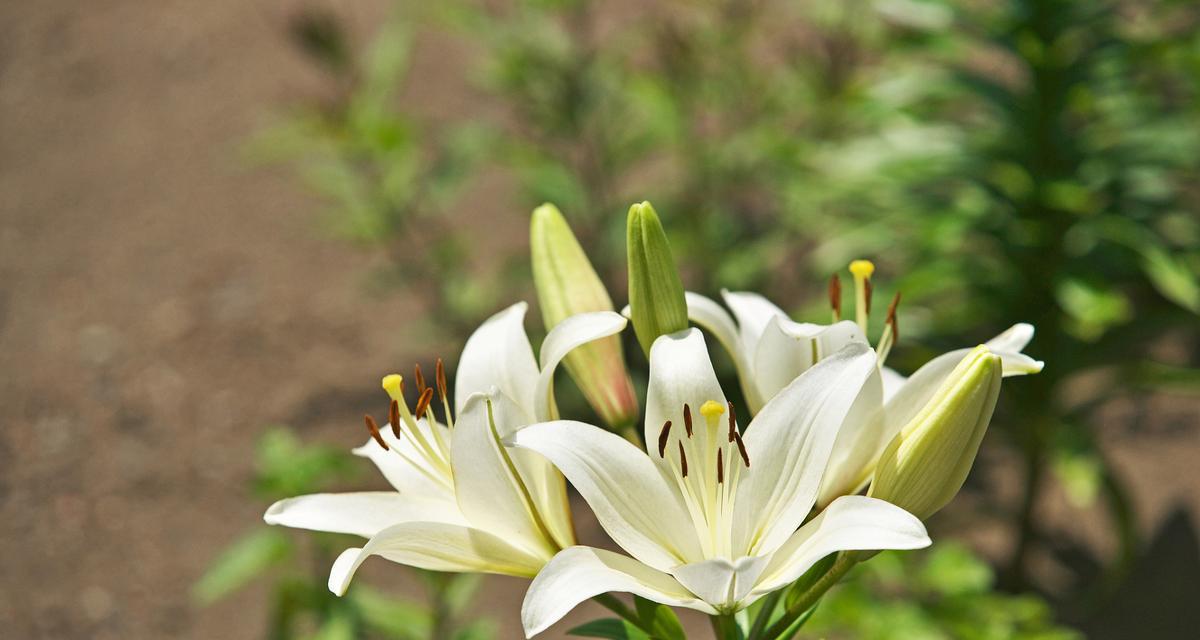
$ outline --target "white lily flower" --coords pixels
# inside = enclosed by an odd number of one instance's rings
[[[460,357],[454,398],[457,420],[450,419],[449,394],[440,360],[436,383],[448,424],[436,421],[431,407],[434,388],[425,386],[418,369],[417,380],[420,399],[411,414],[403,396],[401,376],[384,377],[383,385],[391,397],[389,428],[379,429],[368,415],[367,424],[373,438],[353,452],[373,461],[396,491],[309,495],[278,501],[263,516],[267,523],[322,531],[355,534],[369,539],[363,547],[346,549],[335,561],[329,580],[330,591],[342,595],[360,564],[374,554],[399,563],[437,571],[482,572],[531,577],[558,551],[575,543],[563,476],[546,460],[533,452],[505,449],[499,442],[521,427],[556,415],[551,384],[556,366],[574,347],[621,332],[627,321],[615,312],[584,313],[565,320],[552,330],[542,345],[540,368],[522,325],[527,306],[521,302],[489,318],[468,340]]]
[[[829,325],[794,322],[777,306],[757,293],[722,291],[722,296],[732,315],[711,299],[688,291],[686,295],[690,319],[713,334],[730,354],[752,412],[769,401],[794,379],[828,356],[853,343],[868,345],[866,333],[870,302],[870,278],[875,267],[869,262],[860,260],[850,264],[856,287],[856,321],[841,320]],[[972,350],[958,349],[932,359],[908,378],[883,365],[898,335],[895,313],[898,295],[889,307],[884,331],[874,350],[878,353],[878,370],[866,383],[837,439],[818,503],[819,508],[829,504],[836,497],[860,492],[869,481],[879,455],[900,429],[927,403],[953,370]],[[1004,377],[1036,373],[1045,365],[1021,352],[1034,336],[1034,326],[1020,322],[984,344],[1001,359]],[[830,293],[835,318],[840,318],[840,285],[832,279]]]
[[[888,502],[860,496],[842,497],[807,523],[837,433],[860,390],[876,370],[875,354],[863,344],[853,344],[817,364],[775,396],[740,434],[733,411],[716,379],[702,334],[695,328],[659,337],[651,346],[645,429],[647,452],[600,428],[579,422],[561,421],[532,425],[511,436],[512,445],[539,453],[554,463],[589,503],[603,528],[630,556],[584,546],[570,547],[554,557],[534,579],[521,610],[525,632],[531,636],[544,630],[583,600],[611,591],[630,592],[667,605],[687,607],[711,614],[739,611],[763,595],[790,584],[825,555],[842,550],[911,549],[930,544],[920,520]]]

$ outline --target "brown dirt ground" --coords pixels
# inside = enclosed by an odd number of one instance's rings
[[[360,35],[383,14],[383,2],[114,0],[102,4],[49,0],[0,4],[0,404],[4,414],[0,456],[0,635],[12,638],[261,638],[265,600],[261,589],[201,611],[188,602],[188,587],[220,548],[259,522],[264,507],[248,492],[254,441],[263,424],[291,423],[308,439],[348,445],[360,439],[355,420],[380,373],[430,350],[400,330],[414,307],[395,297],[370,300],[362,283],[370,258],[321,234],[314,222],[319,206],[282,171],[249,170],[237,161],[239,145],[280,106],[322,90],[322,81],[296,54],[282,33],[287,18],[301,6],[320,4],[339,12]],[[1113,439],[1114,457],[1141,500],[1140,526],[1147,531],[1177,502],[1200,514],[1200,442],[1192,430]],[[462,95],[453,55],[419,55],[417,75],[430,110],[451,108]],[[520,580],[492,579],[486,606],[506,638],[519,637]],[[390,580],[395,568],[376,561],[364,569],[364,581]],[[1060,498],[1049,497],[1047,513],[1074,528]],[[514,235],[484,239],[498,247],[520,242],[523,224],[514,224]],[[480,198],[480,216],[504,214],[492,198]],[[1198,409],[1190,403],[1175,420],[1195,426]]]

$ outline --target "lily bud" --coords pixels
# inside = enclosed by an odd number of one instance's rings
[[[903,508],[922,519],[928,518],[943,507],[958,493],[969,472],[996,405],[1002,377],[1001,359],[982,344],[970,352],[949,375],[930,400],[895,437],[884,450],[877,465],[874,479],[868,495],[885,500]]]
[[[554,205],[544,204],[533,211],[531,222],[531,249],[533,273],[540,307],[547,330],[578,313],[614,310],[611,298],[562,214]],[[593,408],[605,423],[613,428],[627,427],[635,421],[638,414],[638,402],[627,369],[619,336],[610,336],[578,347],[567,355],[564,362],[569,373]]]
[[[663,227],[649,201],[631,205],[627,221],[627,240],[630,314],[636,335],[643,349],[648,355],[654,340],[660,336],[688,328],[687,309],[682,284],[674,263]]]

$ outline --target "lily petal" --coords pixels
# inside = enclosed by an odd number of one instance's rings
[[[860,550],[915,549],[928,546],[931,542],[921,521],[903,509],[882,500],[861,496],[844,496],[836,500],[816,517],[797,531],[775,553],[753,593],[760,595],[781,588],[797,579],[822,558],[837,551]]]
[[[431,522],[409,522],[392,526],[377,533],[361,548],[348,548],[336,559],[330,573],[328,584],[329,590],[340,596],[344,594],[354,574],[365,560],[374,555],[405,565],[435,571],[494,573],[524,577],[533,577],[549,558],[511,544],[493,534],[477,529],[459,525]]]
[[[453,500],[406,496],[390,491],[332,494],[313,494],[276,501],[263,516],[267,524],[335,533],[345,533],[369,538],[390,526],[409,521],[429,521],[459,524],[467,524]]]
[[[601,594],[611,592],[628,592],[666,605],[692,608],[710,614],[715,613],[714,609],[695,597],[668,574],[655,570],[623,555],[591,547],[577,546],[566,549],[559,553],[544,567],[531,584],[522,607],[522,621],[527,638],[540,633],[555,623],[581,602]]]
[[[867,343],[856,322],[844,321],[829,325],[793,322],[782,316],[774,316],[767,320],[753,349],[754,359],[754,377],[760,398],[770,399],[799,375],[825,356],[836,352],[851,342]],[[751,407],[753,412],[762,407]]]
[[[534,508],[522,492],[522,486],[514,475],[515,471],[500,443],[500,438],[510,434],[498,432],[501,425],[511,430],[529,422],[528,416],[499,390],[493,388],[488,394],[478,393],[468,398],[452,432],[451,452],[458,505],[471,524],[509,539],[545,547],[548,554],[554,551],[540,530]],[[498,429],[493,432],[493,421]]]
[[[742,557],[733,562],[722,557],[677,567],[670,572],[683,586],[706,602],[720,609],[735,609],[752,590],[771,560],[771,555],[752,557]]]
[[[688,402],[697,422],[704,424],[699,415],[700,406],[707,401],[714,401],[724,408],[727,402],[712,366],[703,335],[699,330],[693,328],[658,337],[652,346],[649,358],[649,378],[646,403],[645,439],[649,450],[656,441],[667,419],[679,423],[683,405]],[[704,428],[696,428],[695,434],[702,444],[708,436]],[[652,451],[649,456],[662,464],[667,463]],[[684,424],[675,424],[674,428],[682,429]]]
[[[742,348],[737,326],[732,317],[721,305],[709,298],[692,292],[685,292],[685,299],[688,309],[688,319],[713,334],[733,360],[744,396],[750,406],[757,407],[761,405],[756,385],[753,380],[751,354]]]
[[[888,443],[882,438],[885,432],[883,409],[884,388],[882,382],[883,374],[877,369],[871,373],[854,402],[836,438],[827,468],[822,480],[816,508],[823,508],[838,496],[855,494],[864,487],[871,476],[863,471],[870,468],[879,452]]]
[[[863,344],[852,343],[808,370],[772,399],[748,426],[744,440],[751,463],[738,484],[734,516],[734,548],[743,550],[746,555],[759,555],[775,550],[803,521],[813,504],[835,440],[849,409],[876,366],[875,353]]]
[[[535,451],[549,459],[567,478],[589,504],[603,528],[615,542],[640,561],[654,568],[664,571],[699,556],[699,542],[689,516],[675,487],[669,484],[646,454],[623,438],[594,426],[574,421],[556,421],[532,425],[517,432],[512,438],[512,445]]]
[[[455,410],[460,413],[471,394],[489,391],[492,386],[496,386],[533,416],[535,386],[539,371],[523,323],[528,305],[521,301],[494,315],[482,324],[469,338],[460,357],[456,375],[455,396]]]
[[[394,488],[401,494],[417,496],[443,496],[453,499],[453,488],[430,478],[439,476],[440,472],[432,469],[425,461],[425,456],[417,450],[416,446],[408,436],[395,437],[390,426],[380,429],[380,435],[388,445],[389,450],[383,450],[371,437],[361,446],[351,450],[354,455],[370,459]],[[426,440],[430,442],[434,441],[433,433],[426,419],[420,418],[416,422]],[[449,433],[443,425],[439,424],[432,428],[440,429],[443,438],[450,438]],[[417,463],[423,467],[417,468]],[[405,457],[400,457],[397,452]]]
[[[559,363],[574,349],[592,341],[616,334],[623,330],[627,324],[627,320],[619,314],[601,311],[578,314],[567,318],[553,328],[547,336],[541,347],[540,358],[541,373],[538,378],[534,397],[537,421],[545,421],[558,418],[553,401],[553,382],[555,371]]]
[[[1019,353],[1027,346],[1034,336],[1035,330],[1033,325],[1026,323],[1018,323],[990,340],[985,344],[992,352],[999,352],[1003,351]]]
[[[761,335],[770,320],[775,317],[782,317],[786,319],[787,315],[784,311],[761,295],[750,292],[734,292],[723,290],[722,297],[738,322],[739,332],[739,338],[742,349],[749,353],[753,353]]]

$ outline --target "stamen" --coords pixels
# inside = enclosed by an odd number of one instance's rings
[[[391,399],[398,402],[403,400],[404,390],[404,384],[402,375],[392,373],[384,377],[381,382],[382,387],[389,395]]]
[[[672,425],[672,421],[667,420],[663,426],[659,436],[658,445],[658,451],[661,459],[665,457],[665,450]]]
[[[717,454],[717,484],[723,484],[724,477],[723,462],[723,449],[718,449]]]
[[[389,447],[384,440],[374,419],[369,414],[364,416],[366,426],[372,437],[385,451],[389,450]]]
[[[741,457],[746,467],[750,468],[750,462],[747,451],[740,433],[735,433],[735,440]]]
[[[686,478],[688,474],[688,467],[686,454],[683,445],[682,440],[677,441],[680,456],[681,464],[681,477]]]
[[[875,269],[874,263],[866,260],[854,260],[849,266],[849,270],[854,277],[856,294],[856,322],[865,336],[866,333],[870,304],[871,290],[870,279]]]
[[[690,406],[685,403],[683,407],[683,415],[685,426],[686,434],[688,438],[691,438],[693,434],[693,426]]]
[[[401,435],[400,424],[399,403],[395,400],[391,400],[389,407],[389,423],[392,429],[394,435],[398,440]]]
[[[898,290],[889,306],[885,323],[892,328],[892,341],[898,341],[899,336],[898,331],[898,326],[896,320],[896,310],[901,298],[901,294]]]
[[[417,403],[414,415],[419,418],[425,415],[433,395],[433,389],[429,387],[425,387]]]
[[[453,417],[451,413],[449,402],[448,388],[443,360],[439,357],[436,361],[435,380],[437,386],[440,399],[443,406],[445,421],[448,426],[453,428]]]
[[[836,273],[831,275],[829,286],[829,295],[833,318],[834,323],[840,321],[841,317],[841,285],[839,276]]]
[[[728,441],[732,443],[737,435],[735,410],[733,404],[730,400],[727,404],[728,410]]]
[[[423,394],[427,386],[421,369],[419,364],[414,364],[414,377],[417,387],[418,394]],[[419,411],[417,415],[420,415]]]

